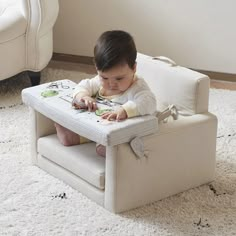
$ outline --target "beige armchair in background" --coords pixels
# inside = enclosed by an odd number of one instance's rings
[[[32,85],[40,84],[40,71],[47,65],[51,58],[53,50],[53,42],[52,38],[53,34],[52,30],[57,17],[59,8],[58,4],[58,0],[0,0],[0,80],[6,79],[24,71],[28,70]]]

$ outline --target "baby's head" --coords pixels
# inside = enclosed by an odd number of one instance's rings
[[[110,69],[115,66],[125,64],[127,64],[132,70],[135,65],[137,53],[135,44],[133,39],[131,35],[128,33],[124,31],[118,30],[114,30],[112,31],[107,31],[102,34],[98,39],[96,44],[94,48],[94,59],[97,70],[101,71],[105,71]]]
[[[114,93],[118,93],[127,90],[133,81],[134,74],[136,70],[136,60],[137,52],[135,44],[133,39],[131,35],[125,31],[117,30],[104,32],[98,39],[96,44],[94,48],[94,59],[95,65],[99,75],[101,78],[104,88],[110,90],[114,90]]]

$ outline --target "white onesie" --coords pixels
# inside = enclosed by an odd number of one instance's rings
[[[73,97],[79,94],[81,97],[88,96],[106,100],[111,102],[115,104],[120,104],[125,110],[127,114],[128,118],[143,115],[150,114],[154,114],[156,111],[156,100],[155,96],[151,91],[145,80],[137,76],[134,77],[134,81],[132,85],[125,91],[121,94],[113,96],[105,97],[107,96],[102,96],[101,92],[102,86],[100,77],[98,75],[90,79],[85,79],[80,82],[75,88],[73,93]]]

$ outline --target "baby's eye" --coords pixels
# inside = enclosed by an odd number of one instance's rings
[[[117,81],[119,81],[123,79],[123,77],[119,77],[121,78],[116,78]]]
[[[104,77],[101,78],[104,80],[108,80],[108,78]]]

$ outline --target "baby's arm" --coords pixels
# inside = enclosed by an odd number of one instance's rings
[[[80,109],[87,109],[90,111],[95,111],[97,108],[96,102],[94,98],[91,96],[94,96],[96,94],[100,87],[100,80],[98,76],[96,76],[95,78],[82,80],[75,88],[73,95],[73,100],[72,104],[75,108]]]
[[[154,114],[156,110],[156,102],[155,97],[151,95],[148,93],[144,92],[144,93],[137,94],[135,97],[131,99],[123,105],[122,106],[125,111],[126,111],[128,118],[150,114]]]
[[[124,120],[128,118],[145,115],[149,114],[153,114],[156,110],[156,101],[154,96],[151,92],[147,91],[143,91],[139,93],[138,93],[124,104],[114,111],[110,111],[105,113],[101,116],[104,119],[111,120],[115,120],[119,121]]]
[[[127,102],[126,102],[117,109],[114,111],[105,113],[102,117],[102,118],[110,120],[116,120],[118,121],[137,116],[140,116],[150,114],[154,114],[156,111],[156,99],[154,95],[151,91],[146,83],[143,79],[139,79],[135,85],[130,88],[124,96],[127,96]]]
[[[124,104],[122,106],[125,110],[127,114],[128,118],[142,115],[153,114],[156,112],[156,100],[155,96],[151,91],[147,85],[145,81],[140,79],[136,85],[128,92],[130,92],[128,96],[128,101]]]

